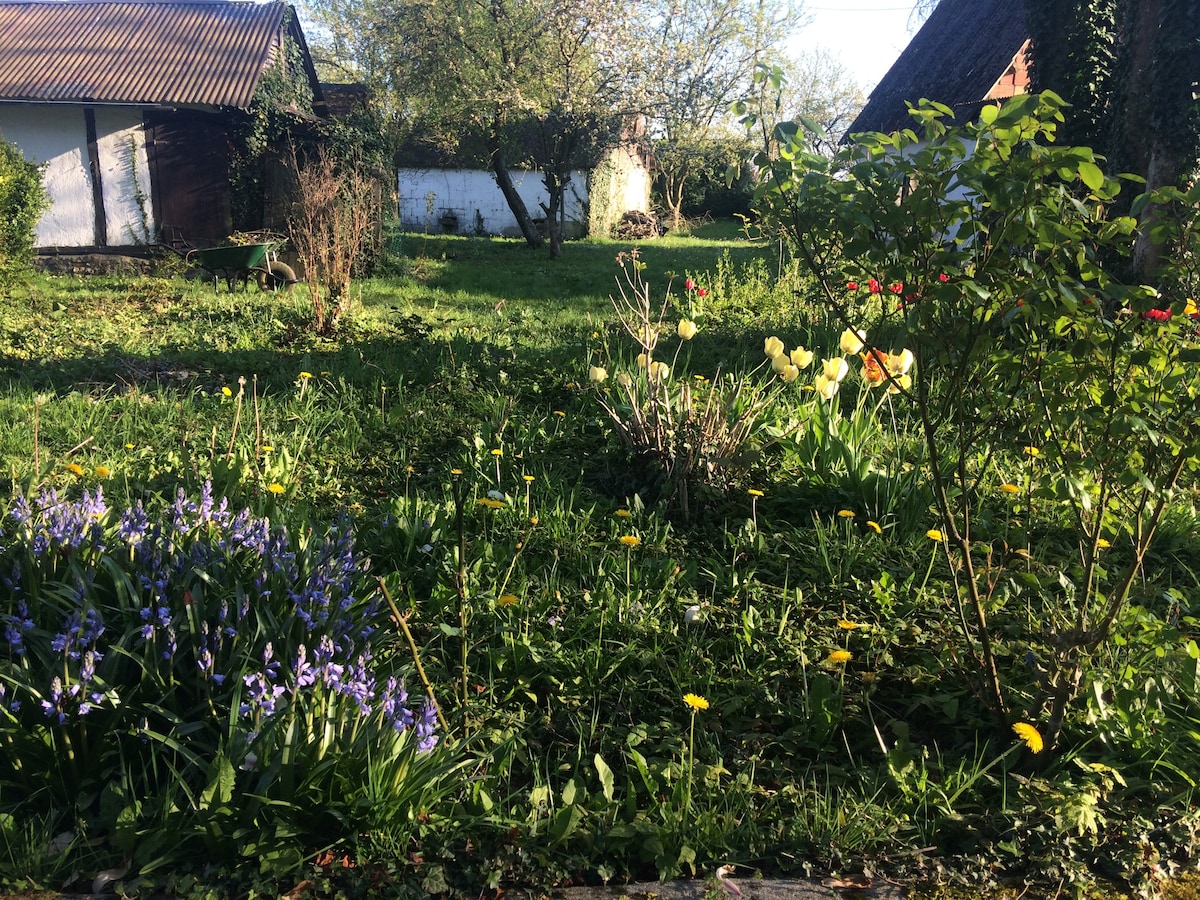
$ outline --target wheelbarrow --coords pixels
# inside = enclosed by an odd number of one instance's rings
[[[261,291],[287,289],[298,282],[294,270],[274,256],[284,241],[276,239],[259,242],[189,250],[185,255],[185,260],[195,263],[213,276],[214,292],[218,289],[219,279],[224,278],[231,293],[239,282],[244,287],[253,275]]]

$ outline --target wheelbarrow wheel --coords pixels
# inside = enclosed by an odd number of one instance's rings
[[[298,280],[295,271],[286,263],[279,261],[271,261],[266,270],[257,270],[257,282],[260,289],[266,291],[290,290]]]

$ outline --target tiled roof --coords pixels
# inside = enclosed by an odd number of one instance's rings
[[[906,101],[915,105],[922,98],[946,104],[954,110],[959,121],[975,116],[985,97],[1008,68],[1028,38],[1025,0],[942,0],[871,94],[867,103],[847,133],[878,131],[888,133],[912,126],[914,121],[907,113]]]
[[[86,0],[63,2],[0,2],[0,100],[148,104],[193,107],[249,107],[258,81],[280,46],[285,3],[214,0],[203,2],[92,2]]]

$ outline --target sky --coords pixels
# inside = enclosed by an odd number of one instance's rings
[[[795,52],[823,46],[844,65],[852,77],[868,95],[908,43],[911,36],[908,27],[914,0],[805,0],[804,10],[811,18],[810,23],[797,31],[790,45]]]

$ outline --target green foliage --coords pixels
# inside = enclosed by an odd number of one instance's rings
[[[96,708],[103,740],[85,726],[94,765],[130,763],[128,776],[32,810],[31,782],[0,783],[0,879],[53,885],[119,867],[131,842],[137,862],[115,887],[126,895],[281,894],[308,880],[317,894],[477,895],[481,888],[711,873],[718,864],[737,865],[733,878],[871,871],[895,880],[953,879],[961,896],[983,897],[1001,881],[1086,896],[1098,873],[1147,889],[1198,858],[1194,760],[1197,719],[1196,520],[1190,474],[1171,497],[1109,640],[1092,652],[1055,747],[1035,754],[996,722],[969,664],[975,644],[963,634],[954,582],[964,567],[924,532],[938,525],[919,402],[865,380],[857,360],[831,401],[813,396],[820,357],[846,359],[843,321],[816,277],[795,278],[770,245],[669,236],[639,249],[643,280],[670,298],[655,356],[679,374],[714,376],[748,362],[774,400],[761,432],[772,444],[688,525],[640,487],[595,396],[622,371],[639,378],[632,344],[610,303],[618,244],[589,240],[556,267],[506,241],[403,235],[392,276],[358,282],[362,297],[331,336],[310,329],[305,295],[227,294],[177,280],[37,278],[0,315],[0,460],[33,497],[45,486],[70,505],[101,487],[109,505],[100,585],[129,570],[114,517],[140,500],[199,496],[204,484],[289,535],[301,572],[314,572],[340,508],[354,509],[353,616],[375,624],[376,675],[412,673],[398,620],[410,629],[466,767],[444,778],[389,740],[349,697],[300,693],[257,738],[271,749],[246,771],[228,687],[213,691],[232,726],[211,725],[190,648],[199,625],[178,623],[176,661],[139,656],[141,612],[106,618],[104,678],[117,670],[134,709]],[[1081,594],[1083,564],[1054,466],[1065,456],[1027,430],[1037,419],[999,419],[971,459],[973,553],[999,576],[985,606],[1007,695],[1028,703],[1055,661],[1042,653]],[[230,594],[254,601],[227,659],[259,674],[266,640],[285,671],[294,664],[298,628],[285,599],[309,580],[271,572],[261,593],[245,553],[235,569],[198,559],[178,575],[199,624]],[[890,358],[917,339],[878,295],[834,281],[835,298],[855,297],[853,324]],[[36,639],[44,654],[75,594],[69,577],[97,553],[48,553]],[[202,766],[160,741],[138,740],[136,706],[151,720],[150,686],[166,709],[194,709]],[[813,368],[789,385],[765,372],[764,335],[818,350]],[[1115,320],[1141,351],[1178,324],[1130,315]],[[930,348],[909,392],[927,379],[931,403],[949,403],[952,390]],[[1103,569],[1123,573],[1134,544],[1117,529],[1095,550]],[[994,348],[1038,329],[1017,316],[992,320]],[[0,624],[0,683],[26,683],[11,663],[7,619]],[[49,773],[70,768],[29,737],[29,765]],[[34,707],[10,737],[58,734]],[[676,361],[677,312],[701,322]],[[368,609],[381,577],[399,615]],[[1193,226],[1183,205],[1161,226],[1181,235]],[[962,313],[979,305],[933,294],[935,304]],[[593,388],[583,374],[597,362],[614,373]],[[997,259],[977,279],[1000,291]],[[86,593],[107,611],[114,597],[97,585]],[[0,612],[20,599],[0,582]],[[199,538],[175,541],[189,563]],[[157,821],[179,829],[174,853]],[[21,555],[3,518],[5,553]],[[688,693],[709,702],[692,716]],[[161,792],[125,792],[154,780]]]
[[[194,502],[180,492],[172,505],[148,514],[140,501],[117,513],[96,489],[71,502],[46,489],[29,499],[18,493],[5,513],[5,663],[0,679],[0,740],[6,751],[0,778],[6,811],[4,835],[12,866],[4,877],[20,876],[16,854],[39,818],[79,828],[81,849],[95,832],[109,836],[109,850],[144,874],[171,863],[180,852],[200,853],[219,865],[253,858],[264,870],[289,871],[315,847],[354,846],[382,833],[401,841],[417,831],[416,817],[445,792],[452,755],[429,752],[437,741],[433,700],[410,704],[394,663],[384,664],[393,635],[379,601],[359,574],[361,563],[348,522],[292,543],[286,532],[247,510],[237,515],[205,489]]]
[[[0,288],[7,286],[15,276],[27,267],[32,256],[36,225],[49,202],[41,181],[41,168],[26,160],[18,147],[0,138]]]
[[[725,176],[729,169],[736,166],[747,148],[744,140],[725,139],[698,142],[688,146],[671,146],[661,143],[655,147],[656,159],[659,165],[672,170],[682,167],[682,161],[673,158],[677,155],[689,157],[690,176],[684,184],[680,200],[680,210],[685,217],[711,216],[725,218],[749,214],[754,185],[752,177],[748,171],[742,173],[734,183],[728,183]]]
[[[1194,378],[1195,330],[1181,301],[1164,310],[1152,288],[1119,283],[1104,269],[1103,258],[1131,250],[1136,221],[1104,216],[1120,185],[1103,175],[1091,150],[1051,145],[1063,101],[1051,93],[1018,97],[1001,107],[985,107],[978,123],[950,129],[942,121],[950,110],[927,102],[912,111],[922,134],[864,135],[830,161],[808,151],[798,124],[778,126],[779,156],[759,158],[767,173],[758,197],[764,213],[821,282],[832,310],[849,324],[870,315],[874,328],[900,336],[916,353],[916,381],[903,395],[915,404],[925,445],[934,503],[955,566],[952,597],[972,653],[968,671],[1002,727],[1022,710],[1042,723],[1053,746],[1093,654],[1110,639],[1170,496],[1193,474],[1200,384]],[[1021,627],[1019,640],[1036,666],[1037,678],[1001,667],[990,620],[1023,585],[1060,594],[1059,609]],[[996,471],[1004,483],[1025,483],[1029,504],[1020,507],[1021,533],[1002,529],[990,509]],[[1074,538],[1072,554],[1038,540],[1044,528],[1064,529]],[[1110,568],[1104,550],[1120,541],[1129,555]]]

